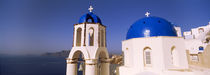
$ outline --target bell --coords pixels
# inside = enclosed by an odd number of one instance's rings
[[[82,63],[81,63],[78,70],[81,71],[83,71]]]

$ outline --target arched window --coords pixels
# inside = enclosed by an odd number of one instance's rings
[[[69,68],[69,70],[73,70],[71,69],[77,70],[73,72],[75,73],[72,73],[69,75],[73,74],[74,75],[78,74],[79,75],[84,75],[85,73],[85,68],[86,70],[85,65],[86,65],[85,62],[85,57],[83,53],[83,52],[80,51],[82,50],[78,50],[73,53],[73,57],[71,59],[70,57],[68,61],[70,62],[71,65],[72,63],[76,65],[73,65],[74,67],[67,67],[67,70]],[[72,61],[69,61],[70,59]],[[72,72],[74,71],[69,71]]]
[[[205,49],[201,46],[200,45],[199,50],[203,51]]]
[[[76,46],[81,46],[81,35],[82,29],[80,28],[77,29],[76,38]]]
[[[103,30],[101,30],[101,46],[104,47],[105,42],[104,44],[105,39],[105,35],[104,37],[105,34]]]
[[[98,45],[100,48],[101,44],[101,32],[99,30],[98,35]]]
[[[174,65],[178,65],[178,57],[177,52],[175,47],[174,45],[171,49],[171,63]]]
[[[143,54],[144,52],[143,56],[144,54],[144,65],[147,66],[151,66],[152,62],[151,61],[151,50],[152,52],[151,48],[148,47],[144,48]]]
[[[89,37],[89,46],[94,46],[94,29],[91,27],[89,30],[89,35],[88,33]]]
[[[204,29],[202,28],[200,28],[198,29],[199,33],[205,32],[204,31]]]
[[[172,63],[173,65],[175,60],[174,59],[175,54],[175,50],[173,49],[175,49],[174,45],[171,49],[171,57]]]

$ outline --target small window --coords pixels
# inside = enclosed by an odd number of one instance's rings
[[[201,46],[200,45],[199,50],[203,51],[205,49]]]
[[[145,51],[145,54],[146,64],[151,64],[151,56],[150,51]]]
[[[200,28],[198,29],[199,33],[203,33],[204,31],[204,29],[202,28]]]
[[[151,48],[148,47],[144,48],[143,54],[144,52],[143,56],[144,54],[144,63],[145,67],[151,66],[152,63],[151,58],[152,58],[151,55],[151,50],[152,52]]]
[[[178,55],[177,52],[176,48],[177,47],[173,46],[171,48],[171,61],[172,65],[177,66],[178,66],[178,59],[179,59],[177,55]]]
[[[94,19],[90,18],[89,18],[85,20],[87,21],[86,22],[90,23],[94,23]]]
[[[90,19],[88,19],[87,22],[91,23],[93,21]]]
[[[194,54],[192,55],[190,55],[191,60],[194,61],[198,62],[199,60],[198,55]]]

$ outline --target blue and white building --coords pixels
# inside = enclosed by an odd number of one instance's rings
[[[131,25],[127,33],[126,40],[122,40],[122,49],[124,57],[124,64],[117,69],[117,74],[122,75],[206,75],[210,74],[210,73],[205,73],[194,71],[189,67],[189,57],[187,56],[190,54],[198,54],[199,52],[203,52],[204,48],[209,44],[210,34],[210,24],[206,26],[200,27],[193,29],[189,32],[184,32],[184,38],[182,35],[180,27],[176,27],[170,22],[165,19],[158,17],[148,15],[151,14],[147,12],[145,17],[138,20]],[[78,63],[80,63],[79,58],[83,58],[83,75],[109,75],[109,69],[110,63],[109,54],[106,47],[106,26],[102,24],[102,23],[99,17],[95,15],[92,11],[93,9],[91,5],[89,9],[90,11],[86,14],[85,14],[80,18],[79,23],[74,25],[74,35],[73,46],[69,55],[67,59],[67,70],[66,75],[77,75],[78,69]],[[190,51],[188,55],[187,50]],[[195,59],[194,55],[192,58]]]
[[[122,43],[122,50],[124,54],[124,66],[119,67],[119,74],[122,75],[150,75],[178,75],[183,74],[188,75],[192,75],[192,72],[188,72],[188,64],[186,52],[185,47],[185,42],[183,37],[179,37],[175,28],[170,22],[162,18],[147,15],[147,16],[138,20],[133,24],[130,27],[130,28],[127,33],[126,39]]]

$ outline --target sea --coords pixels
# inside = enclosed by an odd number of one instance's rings
[[[0,54],[0,75],[66,75],[66,61],[65,59],[66,57],[47,56],[10,56],[6,55],[2,56]],[[79,70],[78,75],[82,75],[82,71],[80,71]]]

